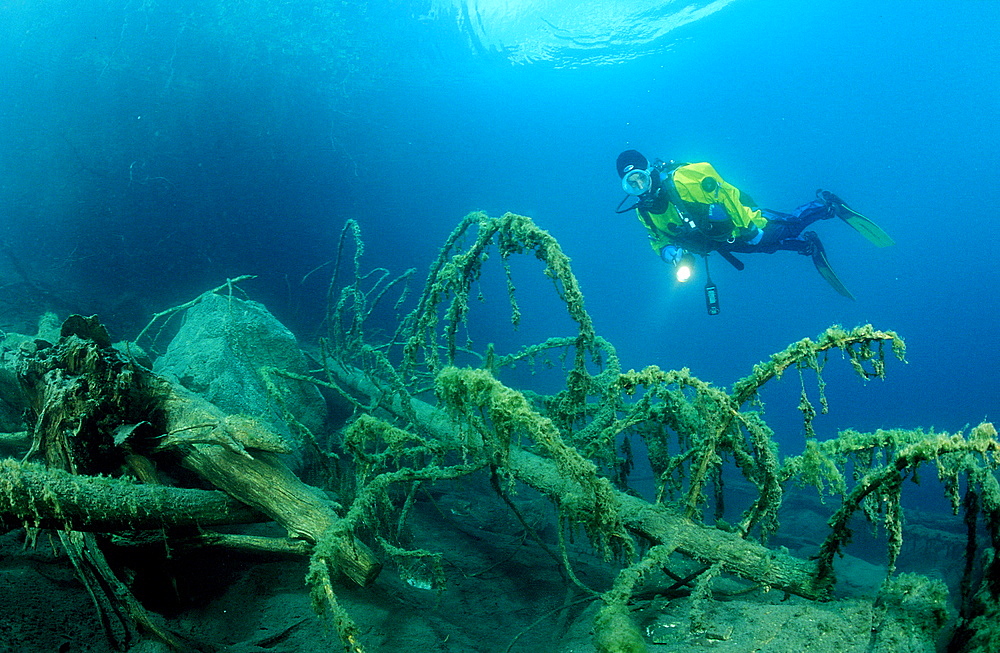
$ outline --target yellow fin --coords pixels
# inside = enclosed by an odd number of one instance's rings
[[[825,251],[821,243],[815,235],[810,232],[815,249],[811,257],[818,272],[836,292],[849,299],[855,300],[853,294],[849,291],[836,274],[832,268],[826,256]]]
[[[848,224],[876,246],[881,247],[886,247],[894,244],[893,239],[875,223],[866,217],[844,206],[840,208],[845,209],[840,217]]]

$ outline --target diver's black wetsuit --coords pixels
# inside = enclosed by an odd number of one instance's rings
[[[812,244],[811,239],[800,237],[806,227],[819,220],[835,217],[834,205],[826,202],[815,200],[799,207],[791,214],[761,208],[762,215],[769,221],[764,228],[760,241],[754,244],[737,240],[732,243],[716,243],[715,249],[736,253],[773,253],[781,250],[809,254]]]

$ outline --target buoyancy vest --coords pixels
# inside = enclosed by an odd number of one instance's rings
[[[661,201],[636,208],[640,219],[649,231],[652,248],[659,253],[663,246],[676,244],[700,253],[706,253],[753,231],[752,226],[762,229],[768,222],[759,209],[750,208],[755,205],[751,198],[724,180],[710,164],[703,163],[681,164],[665,172],[661,183],[666,202]],[[709,221],[709,210],[713,204],[722,206],[728,219],[721,221]]]

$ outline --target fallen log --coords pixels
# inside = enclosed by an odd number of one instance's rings
[[[777,552],[751,540],[691,520],[662,504],[654,504],[617,490],[608,485],[615,513],[610,519],[622,523],[626,529],[652,543],[670,543],[680,553],[706,564],[720,563],[727,572],[753,582],[814,600],[826,598],[831,588],[829,584],[818,579],[816,563]],[[458,426],[445,411],[419,399],[400,396],[389,391],[376,379],[357,368],[339,363],[329,368],[337,383],[350,393],[364,397],[375,407],[372,411],[373,416],[401,423],[416,420],[418,427],[449,447],[448,442],[472,457],[491,456],[487,442],[470,440],[468,431],[461,435]],[[509,472],[520,481],[549,497],[560,507],[579,513],[590,510],[594,503],[591,490],[562,471],[556,461],[511,444],[506,452],[499,452]],[[530,410],[524,397],[489,377],[494,386],[491,391],[499,391],[522,402],[520,414],[535,423],[520,423],[513,428],[525,431],[549,420]],[[462,401],[471,409],[480,407],[477,398],[481,393],[468,391]],[[441,373],[460,376],[468,371],[452,368]],[[476,372],[479,382],[484,378],[481,370]]]
[[[269,520],[267,516],[234,499],[223,491],[180,488],[136,483],[128,480],[80,475],[31,463],[20,463],[10,459],[0,460],[0,517],[9,525],[22,524],[34,527],[96,532],[157,529],[171,527],[253,523]]]
[[[333,502],[320,491],[301,482],[275,452],[281,450],[280,438],[250,417],[229,415],[196,394],[131,362],[124,354],[113,348],[105,330],[95,317],[70,316],[63,326],[58,344],[36,343],[36,351],[27,351],[18,363],[18,375],[37,420],[32,429],[32,452],[42,453],[49,469],[87,475],[118,475],[125,469],[155,483],[155,462],[165,468],[179,463],[240,502],[280,523],[291,536],[315,544],[322,538],[329,538],[329,561],[335,570],[363,587],[376,577],[382,567],[370,549],[341,527]],[[129,485],[120,498],[120,522],[126,522],[135,511],[154,527],[166,490]],[[61,521],[59,504],[46,507],[36,502],[40,522]],[[115,521],[111,512],[101,517],[107,524]],[[134,498],[141,506],[129,505]]]
[[[369,548],[340,525],[340,518],[334,510],[333,504],[321,491],[302,482],[277,455],[282,446],[262,424],[247,418],[234,419],[203,398],[176,385],[170,385],[162,405],[167,433],[188,434],[171,439],[159,448],[173,450],[179,457],[179,463],[233,497],[267,515],[287,529],[290,537],[316,544],[321,538],[331,537],[330,550],[337,570],[362,588],[374,581],[381,569],[381,564]]]
[[[695,522],[662,504],[654,504],[616,490],[617,516],[628,530],[655,544],[670,544],[677,552],[707,565],[720,563],[727,572],[746,580],[813,600],[828,598],[829,584],[818,580],[816,563],[778,552],[751,540],[744,539],[735,534]],[[581,485],[561,475],[553,461],[520,449],[512,449],[510,453],[510,470],[520,481],[551,497],[570,510],[586,509],[589,497]]]

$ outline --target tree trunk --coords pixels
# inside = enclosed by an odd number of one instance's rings
[[[162,405],[168,433],[208,430],[207,440],[186,443],[182,436],[173,447],[180,457],[180,464],[198,474],[219,489],[266,514],[286,528],[293,539],[303,539],[315,545],[323,536],[333,536],[334,561],[340,572],[360,586],[368,586],[378,575],[382,567],[373,552],[360,540],[338,528],[340,519],[333,509],[333,504],[319,489],[303,483],[275,453],[251,448],[247,449],[226,430],[228,416],[210,402],[180,387],[172,386]],[[256,430],[265,428],[256,423]]]
[[[818,580],[816,564],[774,551],[760,544],[710,526],[696,523],[662,504],[653,504],[615,489],[614,495],[620,521],[632,532],[652,542],[669,544],[681,553],[706,564],[722,563],[726,571],[741,578],[813,600],[826,598],[831,590],[829,583]],[[578,482],[561,473],[554,460],[532,453],[517,446],[511,446],[506,458],[509,471],[519,480],[571,510],[588,510],[592,505],[589,492]],[[417,399],[405,400],[397,394],[381,404],[374,414],[387,419],[406,421],[415,418],[423,428],[443,442],[457,442],[457,428],[445,412]],[[344,365],[330,366],[338,383],[351,392],[369,398],[390,396],[376,381],[359,369]],[[469,447],[470,443],[465,439],[464,446]]]
[[[130,481],[105,477],[84,476],[8,459],[0,461],[0,514],[9,526],[21,523],[37,527],[97,532],[153,529],[182,526],[206,526],[260,522],[269,518],[220,491],[178,488],[160,485],[139,484]]]

